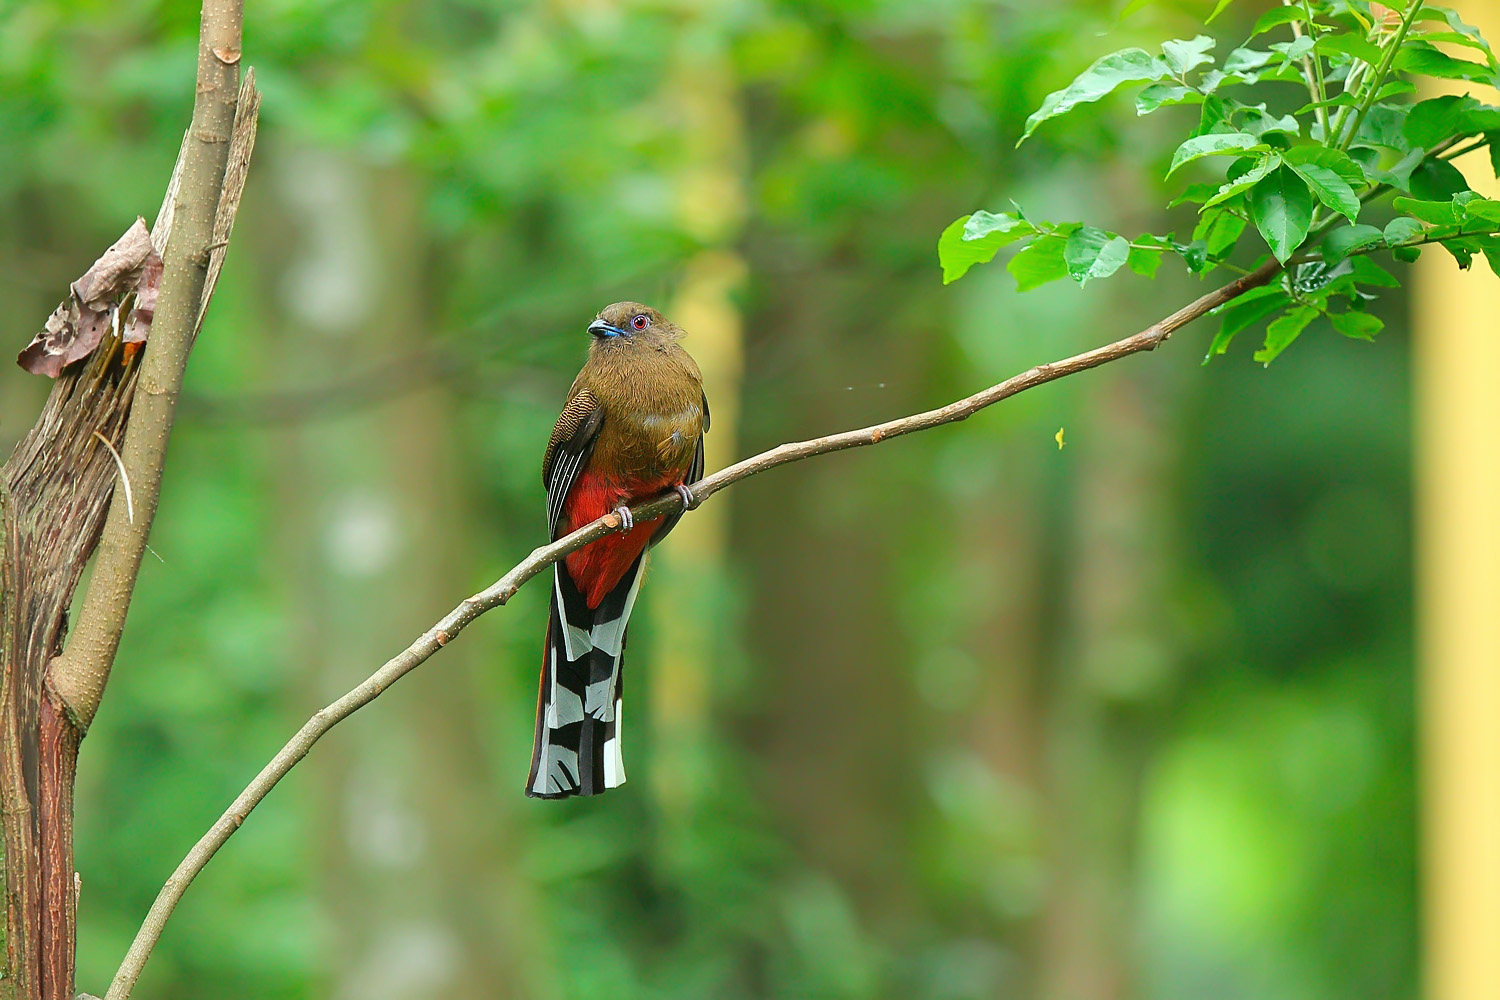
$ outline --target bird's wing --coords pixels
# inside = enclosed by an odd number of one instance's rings
[[[548,535],[555,540],[565,499],[589,457],[603,422],[604,411],[590,391],[584,388],[572,395],[557,421],[544,454],[542,476],[547,492]]]
[[[703,417],[702,427],[695,451],[688,471],[684,477],[684,483],[690,486],[702,479],[705,471],[705,452],[704,437],[709,430],[710,418],[706,395],[703,395],[701,404]],[[661,527],[652,535],[652,545],[660,542],[675,526],[686,511],[680,509],[666,516]]]

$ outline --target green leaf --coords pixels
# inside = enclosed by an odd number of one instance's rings
[[[1348,261],[1355,279],[1359,284],[1390,288],[1400,288],[1401,282],[1373,261],[1369,256],[1354,256]]]
[[[1215,314],[1221,317],[1220,326],[1202,363],[1207,364],[1213,356],[1224,354],[1236,334],[1282,309],[1291,301],[1279,283],[1278,283],[1252,290],[1216,310]]]
[[[1140,245],[1142,239],[1138,239],[1135,243],[1130,246],[1126,264],[1133,272],[1149,279],[1154,277],[1164,256],[1165,247],[1158,249],[1149,249]]]
[[[1500,201],[1484,198],[1471,191],[1459,195],[1454,198],[1455,204],[1459,206],[1465,222],[1476,221],[1492,224],[1485,228],[1493,228],[1494,224],[1500,224]]]
[[[1397,197],[1392,202],[1394,208],[1424,222],[1435,225],[1453,225],[1461,221],[1459,207],[1451,201],[1421,200],[1413,198]]]
[[[1476,99],[1468,95],[1448,95],[1419,102],[1412,107],[1403,126],[1403,133],[1412,145],[1430,149],[1439,142],[1450,137],[1484,130],[1482,125],[1467,127],[1469,112],[1482,107]]]
[[[1254,78],[1253,74],[1269,65],[1273,57],[1273,52],[1241,47],[1230,51],[1224,60],[1223,69],[1225,74],[1245,77],[1245,82],[1252,82]]]
[[[1480,38],[1476,39],[1458,32],[1422,30],[1410,32],[1409,37],[1421,39],[1428,42],[1454,44],[1463,46],[1487,53],[1489,53],[1488,45]]]
[[[1048,95],[1040,108],[1027,119],[1025,130],[1017,145],[1024,141],[1042,122],[1069,112],[1080,104],[1097,101],[1124,84],[1161,81],[1170,77],[1170,71],[1165,62],[1138,48],[1129,48],[1101,57],[1082,73],[1067,87]]]
[[[1238,154],[1261,146],[1256,136],[1245,132],[1216,133],[1192,137],[1180,144],[1173,156],[1167,175],[1169,176],[1185,163],[1210,155]]]
[[[1317,40],[1316,47],[1321,52],[1332,52],[1344,54],[1360,60],[1372,66],[1378,66],[1383,58],[1380,47],[1369,41],[1363,35],[1347,32],[1324,35]]]
[[[946,228],[940,236],[938,247],[939,260],[943,270],[945,285],[959,279],[974,265],[991,261],[1001,247],[1036,233],[1036,229],[1028,222],[1011,213],[993,214],[981,211],[957,220]]]
[[[1157,83],[1149,85],[1138,94],[1136,100],[1136,111],[1139,116],[1144,116],[1162,107],[1198,103],[1203,101],[1203,95],[1185,86],[1174,84]]]
[[[1343,92],[1328,100],[1305,104],[1298,108],[1293,114],[1298,115],[1303,115],[1320,108],[1324,109],[1357,106],[1358,102],[1353,94],[1347,92]]]
[[[1290,42],[1282,42],[1272,43],[1269,47],[1272,51],[1281,54],[1285,62],[1292,62],[1301,59],[1312,51],[1316,41],[1311,35],[1303,35]]]
[[[1295,136],[1300,135],[1300,124],[1294,115],[1277,116],[1267,112],[1264,104],[1255,106],[1244,106],[1239,109],[1244,115],[1242,130],[1257,137],[1261,137],[1270,133],[1282,133]]]
[[[1363,186],[1368,182],[1363,169],[1358,162],[1343,151],[1319,145],[1301,145],[1282,152],[1283,159],[1294,166],[1305,164],[1315,165],[1332,171],[1351,186]]]
[[[1204,64],[1212,64],[1214,58],[1209,54],[1217,43],[1214,39],[1205,35],[1199,35],[1190,40],[1170,40],[1162,43],[1163,58],[1174,75],[1180,78],[1188,72]]]
[[[1302,22],[1306,21],[1306,16],[1300,6],[1277,6],[1263,14],[1257,19],[1250,33],[1251,37],[1255,37],[1283,24],[1294,22]]]
[[[1218,258],[1235,245],[1247,224],[1243,217],[1220,208],[1215,208],[1204,213],[1194,231],[1194,238],[1203,240],[1207,255],[1212,258]]]
[[[998,235],[1008,237],[1004,242],[1010,242],[1036,231],[1034,226],[1021,215],[1018,208],[1017,213],[991,213],[984,210],[980,210],[967,217],[963,229],[963,239],[969,242],[985,240]]]
[[[1367,169],[1371,177],[1378,181],[1389,185],[1405,192],[1410,193],[1410,175],[1426,158],[1425,150],[1420,147],[1414,147],[1386,170],[1382,170],[1379,166],[1372,166]]]
[[[1170,249],[1181,257],[1190,271],[1196,273],[1203,272],[1208,265],[1206,246],[1204,240],[1195,240],[1188,244],[1173,243]]]
[[[1257,162],[1246,171],[1236,176],[1232,167],[1229,181],[1219,187],[1218,191],[1203,205],[1201,211],[1209,209],[1237,195],[1250,190],[1259,182],[1282,165],[1281,157],[1274,153]]]
[[[1322,254],[1325,262],[1334,263],[1344,259],[1353,251],[1383,245],[1385,241],[1382,231],[1372,226],[1364,225],[1351,225],[1332,230],[1322,243]]]
[[[1298,337],[1312,320],[1318,315],[1318,310],[1310,306],[1300,305],[1292,308],[1268,325],[1264,347],[1253,355],[1255,361],[1268,365]]]
[[[1400,71],[1446,79],[1454,79],[1491,84],[1495,82],[1495,75],[1490,67],[1448,55],[1427,42],[1408,40],[1394,60],[1394,67]]]
[[[1252,218],[1277,260],[1285,264],[1307,236],[1312,217],[1313,195],[1304,181],[1291,167],[1283,166],[1258,181],[1250,191],[1250,204]]]
[[[1233,0],[1218,0],[1213,10],[1204,23],[1210,23],[1218,17],[1230,4]]]
[[[1035,240],[1012,257],[1007,265],[1007,270],[1017,279],[1018,291],[1027,291],[1054,280],[1068,277],[1069,273],[1064,256],[1066,240],[1055,237],[1043,237]]]
[[[1205,96],[1201,110],[1198,124],[1192,133],[1193,137],[1215,133],[1240,131],[1228,122],[1229,110],[1223,98],[1210,94]]]
[[[1408,112],[1408,107],[1377,104],[1370,109],[1356,134],[1355,141],[1362,144],[1382,146],[1404,152],[1411,147],[1401,130]]]
[[[1469,190],[1467,181],[1461,172],[1449,162],[1437,159],[1425,159],[1411,173],[1409,180],[1409,189],[1415,197],[1426,200],[1435,201],[1450,198],[1456,194]]]
[[[1471,268],[1474,250],[1465,240],[1441,241],[1442,245],[1455,259],[1461,271]]]
[[[1064,250],[1064,258],[1069,275],[1082,286],[1092,279],[1107,277],[1124,265],[1128,257],[1130,246],[1128,241],[1122,237],[1090,226],[1085,226],[1068,235]]]
[[[1376,316],[1365,312],[1352,310],[1341,313],[1330,314],[1329,318],[1335,330],[1344,336],[1356,339],[1373,340],[1375,336],[1383,327],[1383,321]]]
[[[1390,98],[1416,92],[1417,88],[1411,81],[1397,79],[1389,81],[1380,88],[1376,95],[1376,102],[1388,101]]]
[[[1414,14],[1414,22],[1419,22],[1436,19],[1441,19],[1452,29],[1453,33],[1468,39],[1472,46],[1491,56],[1491,49],[1477,28],[1464,22],[1452,8],[1428,4]]]
[[[1389,245],[1395,246],[1423,236],[1426,228],[1415,218],[1402,216],[1391,220],[1386,226],[1383,232],[1384,241]]]
[[[1212,197],[1219,187],[1218,183],[1196,182],[1189,185],[1180,193],[1170,201],[1167,207],[1172,208],[1186,202],[1194,202],[1201,203]]]
[[[1500,277],[1500,248],[1485,247],[1484,254],[1493,273]]]
[[[1313,163],[1291,164],[1292,169],[1302,178],[1315,196],[1330,209],[1348,218],[1351,223],[1356,221],[1360,208],[1359,199],[1349,184],[1334,171]]]

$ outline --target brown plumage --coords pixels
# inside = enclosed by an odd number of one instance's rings
[[[697,364],[677,343],[683,332],[650,307],[626,301],[605,308],[589,327],[592,338],[587,361],[575,380],[544,453],[542,475],[548,494],[548,530],[555,539],[605,514],[695,482],[703,472],[702,438],[710,419]],[[646,548],[665,537],[681,513],[626,527],[573,553],[555,567],[553,597],[528,794],[549,797],[596,793],[624,781],[618,741],[619,677],[625,631],[644,564]]]
[[[645,317],[649,325],[641,332],[593,337],[588,358],[569,390],[569,400],[555,426],[543,458],[542,475],[546,486],[559,444],[574,437],[597,411],[603,413],[589,467],[646,479],[663,470],[687,467],[699,442],[705,423],[701,372],[692,358],[677,342],[684,334],[655,310],[638,303],[624,302],[609,306],[597,317],[612,329],[626,329],[636,315]]]

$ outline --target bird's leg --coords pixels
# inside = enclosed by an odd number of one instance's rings
[[[633,516],[629,508],[623,504],[614,511],[620,520],[621,530],[627,532],[633,530],[634,525]]]
[[[682,499],[685,510],[692,510],[697,506],[699,501],[689,486],[684,483],[678,483],[674,485],[676,491]]]

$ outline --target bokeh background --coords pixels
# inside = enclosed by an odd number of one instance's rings
[[[1402,297],[1380,303],[1388,332],[1366,345],[1315,327],[1267,370],[1251,362],[1252,335],[1203,368],[1210,325],[1187,328],[1162,351],[1041,388],[950,428],[772,471],[714,498],[659,550],[630,634],[626,788],[601,799],[552,803],[524,799],[546,592],[531,586],[323,742],[260,808],[188,894],[140,983],[142,998],[708,997],[1370,1000],[1414,996],[1418,981],[1408,334]],[[1132,332],[1201,289],[1169,262],[1154,283],[1132,275],[1021,295],[998,264],[945,289],[934,256],[938,232],[960,214],[1017,200],[1043,218],[1081,218],[1120,231],[1192,224],[1157,182],[1181,121],[1136,118],[1128,100],[1093,106],[1012,147],[1027,113],[1103,50],[1191,35],[1207,4],[1162,4],[1120,20],[1120,4],[1010,0],[250,0],[244,46],[264,93],[261,136],[227,268],[191,366],[156,529],[114,680],[82,755],[78,794],[79,986],[100,993],[157,888],[186,849],[297,725],[543,539],[539,457],[599,306],[627,296],[659,305],[687,327],[712,397],[711,468],[773,445],[938,404],[1038,363]],[[190,2],[0,0],[0,309],[7,352],[24,346],[66,287],[139,214],[152,218],[189,114],[197,11]],[[29,426],[48,384],[0,365],[0,454]],[[1228,11],[1215,33],[1238,39],[1259,5]]]

